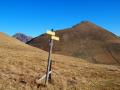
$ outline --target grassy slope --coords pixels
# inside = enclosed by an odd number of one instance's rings
[[[38,89],[37,85],[38,86],[35,82],[35,80],[45,74],[47,58],[47,55],[48,53],[44,51],[38,49],[24,44],[20,42],[15,39],[11,38],[0,33],[0,42],[0,90],[119,90],[120,88],[120,68],[119,66],[105,65],[100,65],[92,64],[88,63],[83,60],[80,59],[67,56],[53,54],[53,70],[52,83],[50,84],[46,87],[40,86]]]

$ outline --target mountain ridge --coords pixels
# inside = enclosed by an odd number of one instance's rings
[[[28,36],[22,33],[17,33],[13,35],[13,37],[25,43],[31,40],[33,38],[30,36]]]
[[[116,64],[120,65],[120,54],[119,50],[120,46],[120,39],[116,35],[111,32],[104,29],[97,25],[87,21],[88,22],[83,22],[74,26],[71,28],[55,31],[56,32],[56,36],[59,36],[60,38],[60,42],[55,43],[53,50],[54,53],[71,56],[82,58],[89,61],[90,62],[94,63],[109,64]],[[37,37],[26,43],[28,44],[37,47],[46,51],[48,51],[49,50],[48,45],[50,37],[46,34],[44,34],[42,35]]]

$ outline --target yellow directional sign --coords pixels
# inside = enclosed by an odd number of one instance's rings
[[[59,37],[53,36],[50,38],[57,41],[59,41]]]
[[[55,36],[55,32],[51,31],[47,31],[47,34]]]

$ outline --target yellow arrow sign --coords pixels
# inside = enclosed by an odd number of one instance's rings
[[[59,41],[59,37],[53,36],[50,38],[57,41]]]
[[[51,31],[47,31],[47,34],[55,36],[55,32]]]

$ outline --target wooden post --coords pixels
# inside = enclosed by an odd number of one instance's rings
[[[49,76],[49,81],[51,84],[52,78],[52,73],[50,73]],[[52,71],[52,59],[50,63],[50,67],[49,71]]]
[[[51,78],[51,73],[49,75],[50,70],[51,72],[51,67],[52,63],[51,57],[53,45],[53,39],[50,39],[50,45],[48,58],[48,62],[46,75],[45,81],[45,85],[49,84],[48,83],[48,79],[50,82]],[[52,30],[53,32],[53,29]]]
[[[49,49],[48,61],[46,74],[41,78],[38,80],[36,80],[36,83],[40,84],[40,83],[44,78],[45,80],[45,87],[48,83],[48,81],[51,82],[52,73],[51,69],[52,71],[52,60],[51,56],[53,47],[53,40],[59,41],[59,37],[55,36],[55,32],[53,30],[52,28],[52,30],[47,32],[47,34],[51,36],[50,40]]]

